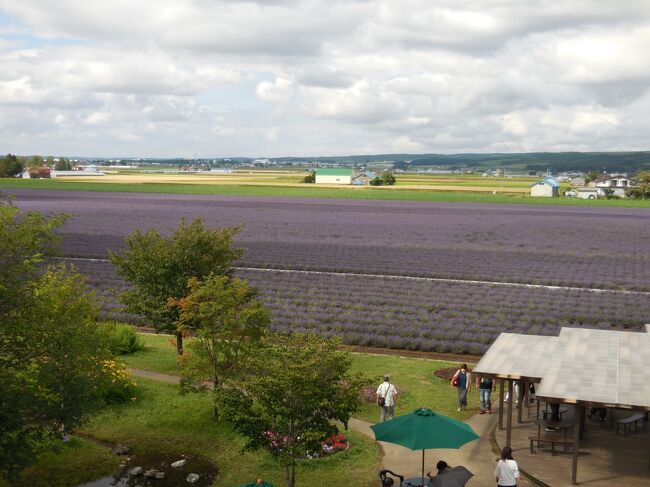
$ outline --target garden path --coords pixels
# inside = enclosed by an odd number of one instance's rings
[[[466,421],[480,437],[479,440],[467,444],[459,449],[450,449],[428,450],[425,454],[425,471],[430,470],[435,471],[435,465],[438,460],[444,460],[451,466],[463,465],[475,475],[467,485],[494,485],[493,473],[497,455],[492,451],[491,432],[497,422],[498,414],[486,415],[480,415],[476,414]],[[384,442],[378,442],[383,454],[382,463],[383,467],[408,477],[420,476],[421,470],[421,453],[396,445]],[[180,384],[180,376],[139,369],[127,369],[131,375],[173,384]],[[350,429],[374,439],[374,434],[370,428],[371,423],[351,418],[348,425]],[[523,481],[522,486],[531,485]]]
[[[463,465],[475,475],[468,483],[468,486],[475,485],[491,485],[495,483],[493,475],[497,456],[492,450],[491,437],[491,432],[497,422],[498,414],[486,415],[480,415],[476,414],[466,421],[480,437],[477,441],[471,442],[458,449],[444,449],[426,450],[425,455],[425,472],[430,470],[435,472],[435,465],[438,460],[444,460],[451,466]],[[386,442],[378,442],[383,452],[382,466],[406,477],[413,477],[421,475],[421,452],[412,450]],[[374,437],[369,423],[352,418],[349,423],[349,428],[372,438]],[[523,479],[522,486],[531,485]]]

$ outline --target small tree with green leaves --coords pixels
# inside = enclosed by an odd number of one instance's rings
[[[72,165],[70,161],[64,157],[60,157],[59,160],[54,163],[54,169],[58,171],[68,171],[73,169]]]
[[[202,218],[197,218],[188,225],[182,219],[177,230],[169,237],[165,237],[152,229],[145,232],[138,230],[126,237],[126,249],[120,254],[109,252],[109,258],[113,264],[117,266],[117,272],[123,279],[132,285],[132,289],[122,294],[120,299],[127,307],[130,312],[138,314],[148,320],[158,332],[176,333],[178,356],[183,354],[183,331],[177,328],[180,308],[167,306],[170,300],[178,301],[186,295],[188,282],[192,278],[204,279],[211,274],[219,276],[231,275],[233,263],[243,254],[243,250],[233,247],[233,237],[239,231],[240,227],[217,229],[206,228]]]
[[[637,188],[642,200],[645,200],[646,195],[650,190],[650,171],[639,171],[636,175],[636,188]]]
[[[316,179],[316,171],[311,171],[310,173],[303,178],[303,182],[306,183],[315,183]]]
[[[396,181],[395,177],[391,171],[386,171],[382,174],[381,178],[383,182],[384,185],[395,185]]]
[[[361,388],[368,382],[364,377],[350,374],[351,353],[338,349],[339,340],[325,338],[311,334],[294,334],[286,336],[268,334],[264,337],[259,347],[250,350],[235,387],[228,387],[222,396],[224,416],[233,422],[237,430],[248,438],[247,446],[254,449],[265,448],[283,465],[287,487],[294,487],[296,482],[296,465],[310,453],[321,451],[321,441],[337,432],[334,420],[346,424],[359,405]]]
[[[212,274],[203,281],[194,278],[189,281],[189,294],[179,300],[170,300],[167,307],[180,309],[178,325],[179,330],[191,329],[196,330],[196,339],[190,345],[191,353],[186,355],[182,362],[182,388],[190,391],[207,390],[205,379],[209,379],[214,399],[214,416],[219,417],[218,397],[224,384],[237,372],[240,358],[250,353],[269,324],[269,314],[264,305],[257,297],[257,291],[249,287],[246,281]]]
[[[0,178],[15,177],[22,173],[23,169],[23,165],[16,156],[8,153],[6,157],[0,158]]]

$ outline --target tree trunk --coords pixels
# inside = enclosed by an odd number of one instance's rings
[[[292,487],[290,483],[289,466],[290,465],[286,465],[284,466],[285,474],[285,483],[287,487]]]
[[[176,335],[176,341],[177,355],[183,355],[183,337],[182,332],[177,332]]]
[[[215,391],[217,391],[218,383],[217,379],[213,380],[213,391],[212,395],[213,399],[213,415],[215,419],[219,419],[219,407],[217,403],[217,399]]]

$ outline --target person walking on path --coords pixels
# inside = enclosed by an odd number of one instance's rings
[[[463,363],[458,371],[453,375],[451,382],[452,386],[457,388],[457,392],[458,396],[457,403],[458,407],[457,411],[461,411],[463,409],[467,407],[467,394],[470,389],[470,374],[467,369],[467,365]]]
[[[380,407],[380,423],[384,422],[387,419],[392,419],[394,416],[394,409],[396,405],[396,401],[397,391],[394,385],[390,383],[390,377],[387,373],[384,377],[384,382],[380,384],[376,392],[377,398],[377,403]]]
[[[486,413],[491,414],[491,394],[495,387],[494,382],[491,378],[483,377],[477,377],[477,380],[476,380],[479,393],[480,409],[480,414],[484,414]]]
[[[512,449],[509,447],[504,447],[501,454],[501,458],[495,468],[494,475],[497,481],[498,487],[520,487],[520,476],[517,463],[512,456]]]

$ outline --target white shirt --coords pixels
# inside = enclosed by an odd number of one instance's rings
[[[389,407],[394,405],[394,397],[397,393],[396,389],[391,383],[387,382],[383,382],[378,388],[376,392],[377,396],[381,396],[385,398],[385,406]]]
[[[498,479],[498,484],[502,486],[513,486],[517,485],[517,478],[519,478],[519,472],[517,463],[513,460],[500,460],[497,464],[494,472],[494,476]]]

